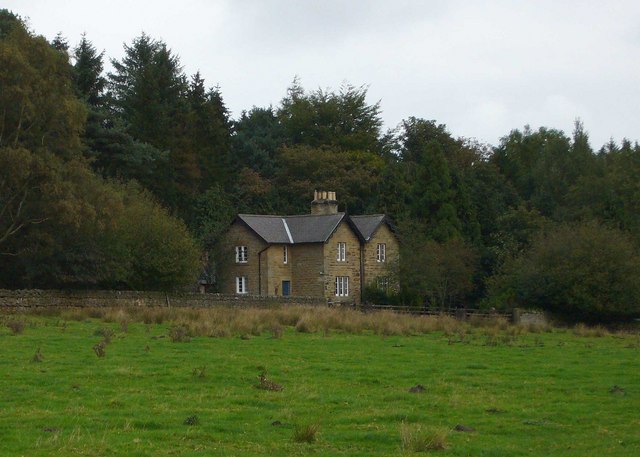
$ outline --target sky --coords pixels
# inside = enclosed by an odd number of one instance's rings
[[[51,39],[60,31],[74,47],[82,33],[110,58],[121,59],[124,45],[143,33],[164,41],[179,57],[187,75],[200,71],[208,86],[219,85],[223,97],[234,118],[253,107],[277,106],[296,75],[305,89],[339,89],[343,83],[368,87],[368,102],[380,102],[385,128],[395,128],[402,120],[412,116],[444,123],[453,135],[495,145],[513,129],[548,127],[559,129],[570,135],[576,118],[582,121],[596,150],[611,139],[640,139],[640,1],[555,1],[359,0],[181,0],[127,1],[57,0],[3,0],[2,6],[27,19],[33,31]]]

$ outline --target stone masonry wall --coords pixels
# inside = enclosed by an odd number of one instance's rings
[[[267,295],[282,295],[282,281],[292,281],[292,273],[291,269],[292,263],[292,245],[274,244],[267,249],[263,254],[266,264],[266,275],[264,279],[265,283],[263,286],[263,293]],[[284,263],[284,247],[287,246],[288,254],[287,264]],[[296,292],[292,289],[290,294],[295,296]]]
[[[259,254],[267,245],[252,231],[240,222],[236,222],[230,228],[223,243],[225,249],[223,254],[224,260],[220,269],[220,290],[225,294],[232,294],[236,293],[236,277],[247,276],[247,286],[248,294],[257,295],[266,295],[274,291],[266,291],[266,271],[259,271],[266,269],[266,260],[261,254],[262,265],[259,269]],[[235,254],[235,246],[247,246],[248,250],[248,261],[245,263],[236,263]],[[259,275],[263,277],[261,286],[263,291],[258,291],[258,281]]]
[[[8,290],[0,289],[0,309],[7,310],[11,309],[57,307],[98,307],[143,306],[204,307],[227,306],[259,307],[283,305],[310,305],[321,306],[326,305],[326,299],[313,297],[278,297],[266,296],[184,293],[165,294],[160,292],[136,291],[71,291],[49,290]]]
[[[326,281],[325,297],[329,300],[335,302],[360,303],[361,299],[360,280],[360,241],[350,227],[343,220],[334,233],[324,245],[324,270]],[[345,297],[339,297],[335,296],[335,280],[336,276],[349,276],[349,296]],[[337,256],[338,250],[337,246],[340,241],[346,243],[346,261],[338,261]]]
[[[294,245],[290,251],[290,261],[292,270],[292,295],[311,296],[324,300],[324,275],[320,274],[324,271],[323,260],[323,243],[310,243],[308,244],[300,244]]]
[[[378,229],[369,242],[365,243],[363,251],[364,275],[364,285],[375,284],[377,277],[386,277],[397,278],[397,270],[399,258],[399,245],[397,239],[385,223]],[[380,242],[386,245],[386,257],[385,262],[378,262],[376,256],[377,246]],[[388,284],[393,288],[397,288],[398,284]]]

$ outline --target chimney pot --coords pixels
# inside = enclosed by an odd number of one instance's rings
[[[336,214],[338,211],[338,207],[336,195],[336,192],[332,191],[322,191],[314,190],[314,199],[311,206],[311,214]]]

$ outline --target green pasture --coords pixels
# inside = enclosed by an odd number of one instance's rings
[[[640,338],[636,335],[611,334],[600,337],[577,336],[570,330],[523,334],[514,339],[490,341],[477,328],[460,341],[438,332],[417,336],[352,335],[338,332],[310,334],[287,328],[279,339],[266,332],[259,336],[218,338],[196,337],[187,342],[171,342],[167,325],[131,323],[127,327],[94,319],[75,321],[54,317],[27,316],[27,327],[17,335],[4,325],[0,329],[0,456],[296,456],[386,456],[415,454],[402,445],[402,428],[427,437],[435,431],[445,435],[445,449],[424,451],[442,456],[627,456],[640,455]],[[103,339],[95,330],[109,327],[115,332],[102,357],[98,357],[92,347]],[[317,426],[314,442],[295,442],[295,427]],[[259,375],[265,371],[268,380],[283,387],[281,391],[258,390]],[[411,394],[408,389],[421,384],[425,392]],[[454,431],[455,425],[463,425],[476,431]],[[32,360],[40,348],[41,361]]]

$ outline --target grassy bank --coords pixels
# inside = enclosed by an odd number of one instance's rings
[[[359,315],[333,310],[313,311],[297,308],[277,310],[87,310],[56,313],[48,316],[5,316],[0,331],[1,455],[209,455],[232,456],[263,455],[399,455],[423,451],[441,455],[624,455],[640,454],[640,419],[640,337],[584,328],[561,330],[513,327],[501,321],[463,324],[447,319],[386,315]]]

